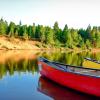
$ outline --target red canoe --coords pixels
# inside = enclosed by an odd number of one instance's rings
[[[96,69],[85,68],[83,67],[79,67],[68,65],[61,64],[57,62],[53,62],[48,60],[44,58],[39,58],[38,64],[39,66],[40,73],[41,75],[46,77],[51,80],[57,83],[66,87],[68,87],[79,91],[82,92],[96,96],[100,97],[100,70]]]

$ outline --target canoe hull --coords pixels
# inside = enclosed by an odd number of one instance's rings
[[[55,68],[54,68],[51,66],[41,61],[39,61],[40,73],[42,75],[55,82],[66,87],[68,87],[82,92],[93,95],[100,97],[100,78],[93,77],[79,74],[72,73],[70,72],[66,72],[59,70],[58,70]]]

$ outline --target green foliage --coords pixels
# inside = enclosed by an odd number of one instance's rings
[[[45,27],[45,43],[48,44],[54,45],[52,44],[54,44],[53,35],[53,31],[50,27],[46,26],[48,27]]]
[[[1,18],[0,21],[0,35],[4,35],[7,34],[7,29],[8,31],[7,27],[8,29],[8,23]]]
[[[14,34],[15,32],[15,37],[17,37],[19,33],[18,34],[19,30],[19,25],[16,25],[15,27]]]
[[[60,30],[58,24],[58,22],[55,22],[53,27],[54,35],[53,34],[54,40],[58,41],[57,40],[61,41],[60,40]]]
[[[72,29],[70,31],[73,44],[72,42],[72,44],[76,46],[78,45],[80,41],[79,40],[80,36],[77,31],[78,30]]]
[[[87,49],[90,49],[91,48],[91,44],[89,40],[87,39],[86,41],[86,45]]]
[[[95,34],[95,38],[96,40],[95,41],[97,49],[98,48],[100,48],[100,31],[99,31]]]
[[[34,22],[32,28],[31,38],[35,38],[35,33],[36,29],[35,24]]]
[[[32,27],[30,24],[28,27],[28,35],[31,37],[33,37],[32,34],[33,36]]]
[[[66,46],[69,48],[73,48],[73,41],[70,30],[69,30],[66,36],[67,40],[66,42]]]
[[[28,36],[27,25],[23,25],[22,28],[22,36],[26,39],[28,39]]]
[[[55,22],[53,28],[52,28],[48,26],[38,25],[36,26],[34,22],[33,25],[28,25],[30,26],[24,25],[23,26],[20,20],[19,25],[17,25],[13,22],[10,22],[9,26],[6,20],[5,22],[1,17],[0,22],[0,35],[7,35],[11,37],[21,37],[25,39],[34,39],[38,41],[42,42],[42,44],[48,46],[46,45],[53,47],[51,46],[59,47],[76,48],[80,48],[84,49],[89,48],[87,49],[92,48],[100,48],[100,25],[99,27],[93,26],[95,27],[91,28],[90,24],[85,31],[85,29],[75,29],[71,28],[73,29],[68,28],[67,24],[65,25],[63,30],[59,28],[58,22]]]
[[[67,41],[68,30],[68,26],[66,24],[63,30],[61,35],[61,39],[62,43],[66,43]]]
[[[15,36],[14,31],[15,31],[15,27],[16,27],[14,22],[10,22],[10,24],[8,28],[9,29],[9,33],[8,31],[10,37],[14,37]]]

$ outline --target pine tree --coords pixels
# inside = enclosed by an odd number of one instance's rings
[[[67,41],[68,28],[67,24],[66,24],[62,32],[61,37],[61,41],[64,43],[68,42]]]
[[[23,37],[26,39],[28,39],[28,36],[27,25],[23,25],[22,27]]]
[[[53,35],[53,31],[50,27],[46,26],[48,27],[45,27],[45,43],[48,44],[54,45]]]
[[[60,30],[58,24],[58,22],[55,22],[53,27],[54,33],[54,39],[55,41],[59,41],[60,39]]]
[[[0,21],[0,35],[6,35],[7,33],[8,27],[8,23],[1,18]]]
[[[73,48],[73,43],[72,45],[73,42],[70,30],[69,30],[67,34],[66,35],[67,41],[66,42],[66,46],[69,48]]]
[[[10,37],[14,37],[16,35],[14,34],[15,28],[15,23],[14,22],[10,22],[9,27],[9,35]]]
[[[31,38],[33,34],[32,30],[32,26],[30,24],[28,27],[28,34],[30,38]]]
[[[34,22],[33,24],[32,29],[32,31],[31,38],[35,38],[36,27]]]

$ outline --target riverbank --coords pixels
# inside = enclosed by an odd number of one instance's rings
[[[37,49],[35,50],[39,49],[41,49],[35,45],[39,44],[38,43],[38,42],[30,40],[27,40],[19,38],[13,38],[2,36],[0,38],[0,50],[26,50],[31,49],[29,50],[33,49]]]
[[[48,51],[46,50],[51,51],[60,51],[58,50],[63,51],[67,51],[65,50],[69,51],[73,51],[80,52],[85,51],[100,52],[100,48],[90,49],[92,50],[87,49],[83,50],[81,48],[77,48],[71,49],[62,47],[58,48],[54,47],[50,47],[47,45],[45,45],[40,42],[26,39],[20,38],[13,38],[5,36],[0,36],[0,50],[37,50]]]

